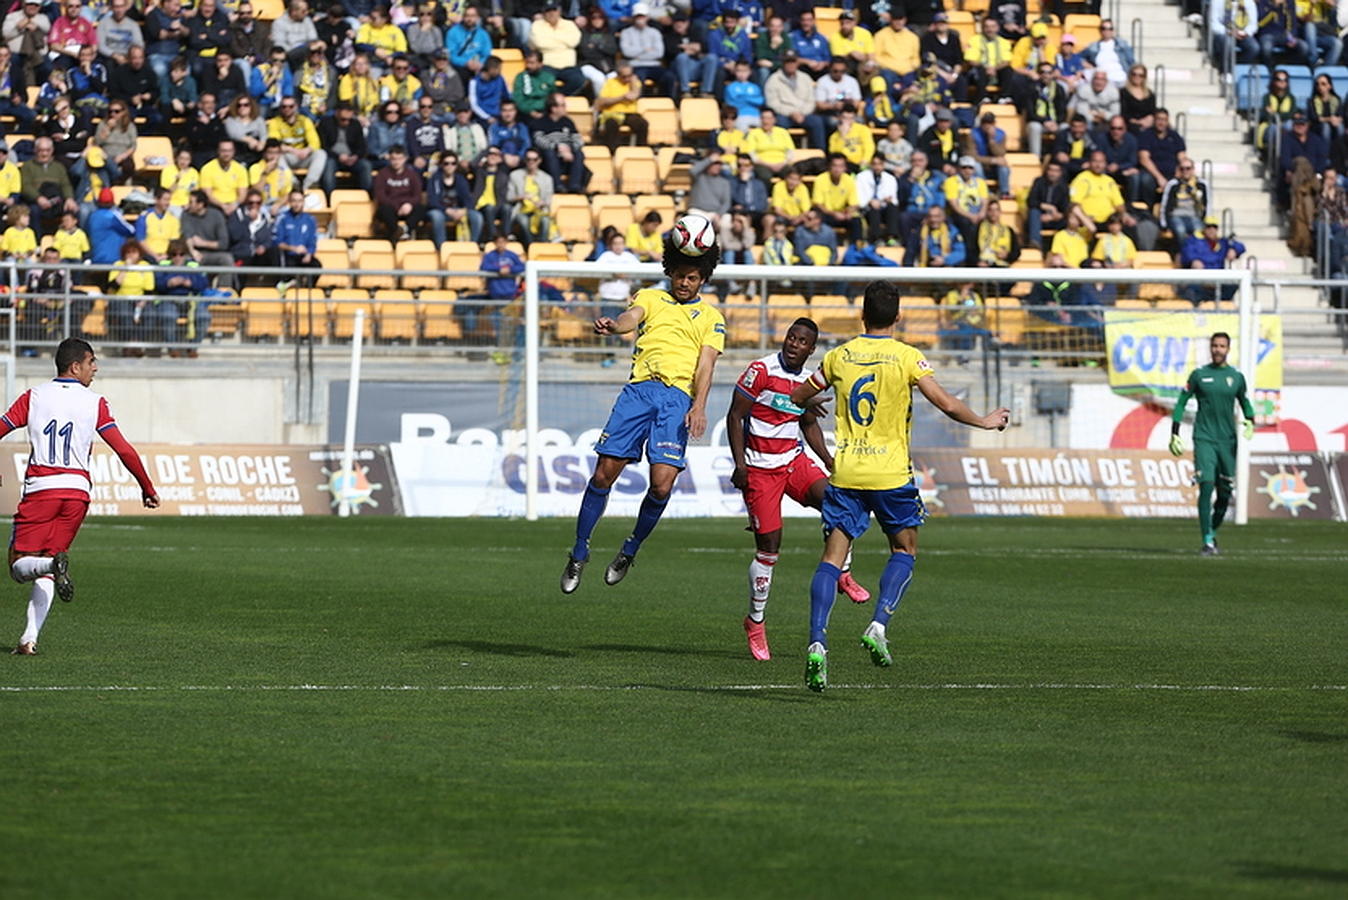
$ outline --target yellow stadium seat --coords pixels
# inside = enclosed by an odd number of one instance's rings
[[[1063,24],[1063,33],[1072,33],[1076,40],[1077,50],[1083,50],[1092,43],[1100,39],[1100,26],[1101,16],[1092,14],[1066,14]]]
[[[633,208],[633,216],[636,221],[641,221],[648,212],[654,211],[659,213],[662,218],[662,231],[672,226],[677,214],[673,198],[665,194],[645,194],[634,197]]]
[[[657,166],[654,159],[633,158],[625,160],[619,169],[619,191],[624,194],[634,194],[651,193],[659,189],[659,185],[657,177]]]
[[[374,201],[367,199],[363,201],[349,201],[333,202],[333,217],[335,221],[335,235],[340,238],[356,238],[368,236],[373,230]]]
[[[336,289],[330,294],[334,338],[349,339],[355,335],[355,314],[358,309],[362,309],[366,312],[363,334],[367,340],[373,335],[373,308],[369,300],[369,294],[366,290]]]
[[[685,135],[701,133],[708,134],[720,128],[720,108],[717,100],[711,97],[686,97],[681,100],[679,110],[680,126]]]
[[[569,261],[569,255],[564,243],[535,242],[530,244],[527,256],[527,260],[552,261]]]
[[[475,272],[480,270],[483,251],[473,242],[446,241],[442,246],[440,253],[441,270],[453,272]],[[453,275],[445,277],[445,287],[452,291],[476,292],[484,289],[484,283],[481,276],[462,275]]]
[[[840,31],[840,21],[841,7],[815,7],[814,11],[816,16],[816,29],[823,36],[830,39]]]
[[[523,54],[522,50],[515,48],[498,47],[493,49],[491,54],[501,60],[502,65],[501,74],[507,85],[514,85],[515,77],[525,69]]]
[[[375,317],[378,323],[378,335],[381,340],[415,340],[418,335],[418,310],[411,290],[384,290],[375,291],[373,298],[375,302]]]
[[[462,325],[454,313],[457,296],[456,291],[423,291],[421,297],[423,337],[427,340],[460,340],[463,336]]]
[[[677,144],[681,135],[678,112],[671,98],[657,97],[644,97],[638,100],[638,112],[648,123],[648,143],[652,146],[661,146]]]
[[[1135,260],[1135,268],[1149,270],[1168,270],[1176,268],[1174,262],[1170,254],[1164,251],[1139,251]]]
[[[396,264],[399,268],[403,267],[406,256],[410,254],[422,254],[427,253],[436,254],[437,250],[433,242],[428,240],[404,240],[393,246]]]
[[[727,340],[734,345],[759,345],[764,326],[761,306],[755,298],[740,294],[727,296],[720,308],[727,325]]]
[[[393,251],[368,249],[360,252],[353,249],[356,267],[361,270],[393,270],[397,268]],[[381,288],[396,289],[397,276],[390,274],[362,274],[357,276],[356,287],[367,290]]]
[[[900,325],[903,341],[914,346],[931,347],[937,343],[940,318],[938,306],[931,297],[921,296],[903,296],[900,302]]]
[[[324,270],[345,269],[351,266],[348,249],[344,241],[337,239],[324,239],[319,241],[315,256]],[[351,287],[351,278],[349,274],[334,273],[326,271],[318,277],[316,286],[321,288],[334,287]]]
[[[568,206],[556,210],[554,214],[554,220],[563,241],[578,241],[587,240],[592,237],[592,217],[589,208],[580,208]]]
[[[244,305],[245,309],[244,332],[247,338],[273,337],[278,339],[284,336],[286,320],[284,304],[278,300],[249,300]]]
[[[614,186],[614,166],[611,152],[607,146],[586,144],[583,149],[585,164],[590,173],[591,177],[586,189],[588,193],[611,193]]]
[[[439,258],[432,245],[431,251],[408,252],[402,256],[397,267],[405,272],[401,277],[401,288],[408,290],[436,289],[440,287],[441,279],[439,275]]]
[[[593,116],[589,100],[582,96],[567,96],[566,101],[566,115],[572,119],[580,135],[584,141],[588,142],[592,135],[594,125]]]
[[[771,294],[768,298],[769,337],[779,332],[797,317],[810,315],[810,308],[802,294]]]
[[[1026,314],[1019,301],[1013,297],[999,297],[986,299],[989,328],[996,334],[998,340],[1004,344],[1015,345],[1021,343],[1026,323]]]
[[[615,170],[620,169],[625,162],[634,159],[655,161],[655,155],[651,148],[646,146],[619,146],[612,154]]]
[[[268,21],[279,18],[286,13],[286,5],[285,0],[258,0],[253,4],[255,18],[259,20]]]
[[[173,161],[173,148],[170,139],[164,136],[143,136],[138,138],[133,155],[134,167],[137,173],[153,174],[157,173]]]
[[[1042,268],[1044,264],[1042,251],[1032,247],[1023,247],[1019,259],[1012,267],[1015,268]]]
[[[592,210],[596,232],[601,234],[605,227],[611,225],[624,232],[633,219],[633,210],[631,201],[625,195],[597,195],[593,198]]]
[[[586,261],[594,251],[594,244],[590,242],[577,242],[571,245],[569,256],[569,260],[580,262]]]
[[[328,301],[320,289],[304,287],[292,287],[285,293],[286,315],[290,326],[289,333],[296,336],[306,337],[311,335],[317,338],[322,338],[327,336],[330,313]]]
[[[278,301],[282,299],[280,294],[274,287],[258,286],[246,287],[241,290],[239,294],[239,299],[243,301],[258,300],[267,300]]]

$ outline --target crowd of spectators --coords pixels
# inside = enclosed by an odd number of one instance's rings
[[[432,2],[390,6],[353,0],[317,7],[295,0],[273,21],[262,21],[251,1],[14,0],[4,16],[0,61],[0,113],[33,138],[0,147],[0,205],[9,216],[0,253],[32,259],[47,234],[59,258],[116,263],[136,271],[173,260],[177,249],[200,265],[315,265],[316,225],[306,210],[306,189],[364,188],[373,200],[376,233],[391,239],[553,241],[559,237],[551,212],[554,194],[593,191],[583,136],[612,148],[648,140],[641,97],[714,97],[722,107],[721,126],[690,154],[692,182],[684,203],[715,221],[728,259],[811,266],[872,258],[865,250],[893,247],[905,265],[1007,267],[1029,246],[1053,266],[1131,267],[1136,254],[1172,237],[1177,255],[1213,214],[1213,198],[1147,83],[1147,71],[1107,18],[1084,47],[1050,15],[1031,20],[1021,0],[997,1],[964,37],[939,4],[877,2],[839,11],[826,37],[812,5],[795,0],[696,0],[681,6],[623,0],[496,0],[488,5]],[[109,188],[133,180],[139,139],[166,134],[175,150],[158,164],[153,203],[133,217],[111,208]],[[657,214],[598,240],[595,257],[656,259],[666,222]],[[1042,166],[1031,187],[1013,192],[1009,116]],[[595,119],[582,129],[567,111],[570,96],[585,96]],[[507,81],[501,57],[505,48],[522,51],[522,68]],[[115,327],[133,330],[158,319],[135,317]],[[229,274],[209,280],[216,289],[239,286]]]

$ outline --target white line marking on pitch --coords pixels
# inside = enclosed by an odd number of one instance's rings
[[[0,693],[32,693],[55,692],[86,693],[150,692],[543,692],[717,691],[733,692],[799,690],[801,684],[763,684],[693,685],[591,685],[529,684],[507,685],[365,685],[341,684],[239,685],[0,685]],[[1348,691],[1348,685],[1318,684],[1297,686],[1074,683],[973,683],[887,684],[859,683],[830,685],[829,690],[885,691],[1144,691],[1245,693],[1253,692]]]

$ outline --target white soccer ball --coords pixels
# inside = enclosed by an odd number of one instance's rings
[[[714,227],[707,217],[697,214],[690,214],[680,217],[675,223],[672,234],[674,245],[685,255],[694,257],[703,255],[715,245],[716,240]]]

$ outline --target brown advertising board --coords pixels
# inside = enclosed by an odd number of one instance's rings
[[[928,510],[935,515],[997,515],[1155,517],[1196,518],[1198,488],[1194,485],[1192,455],[1176,458],[1164,452],[1120,450],[974,450],[941,449],[915,452],[914,473]],[[1252,454],[1250,468],[1251,518],[1335,518],[1331,470],[1325,457],[1306,453]]]
[[[342,448],[315,446],[228,445],[143,445],[137,448],[162,500],[160,514],[204,516],[283,516],[335,514],[345,491],[353,514],[401,514],[401,501],[387,447],[382,445],[355,448],[355,478],[342,478],[341,469]],[[106,445],[96,444],[90,466],[93,484],[89,514],[115,516],[145,514],[136,482]],[[18,442],[11,444],[0,487],[0,507],[7,515],[18,502],[28,450]]]

